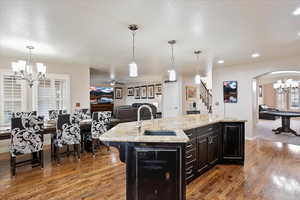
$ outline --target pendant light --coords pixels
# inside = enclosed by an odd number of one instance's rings
[[[201,77],[199,73],[195,75],[195,84],[196,84],[200,85],[201,83]],[[196,54],[197,64],[197,69],[198,67],[198,62],[200,64],[199,60],[199,56],[201,52],[202,51],[196,50],[198,51],[194,51],[195,56]],[[198,69],[197,70],[198,72]]]
[[[132,42],[133,40],[133,46],[132,51],[133,55],[132,57],[132,61],[129,65],[129,77],[137,77],[138,75],[138,67],[135,61],[135,34],[138,29],[138,26],[134,24],[132,24],[127,27],[131,30],[133,39]]]
[[[169,80],[170,81],[174,81],[172,82],[176,81],[176,73],[175,66],[174,51],[174,44],[176,44],[176,40],[171,40],[167,42],[170,44],[171,48],[171,69],[168,70]]]

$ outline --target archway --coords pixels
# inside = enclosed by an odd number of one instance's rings
[[[300,145],[300,137],[296,137],[291,134],[285,134],[287,133],[276,135],[271,130],[281,126],[281,122],[280,118],[273,118],[269,116],[263,114],[258,110],[267,109],[275,109],[287,111],[300,112],[300,103],[299,99],[300,97],[299,86],[296,91],[296,89],[288,89],[282,93],[278,93],[273,87],[274,83],[279,80],[284,81],[291,79],[299,85],[300,79],[300,71],[274,71],[261,74],[253,78],[252,83],[252,109],[253,113],[252,118],[252,122],[254,137],[259,138],[275,141]],[[292,120],[292,126],[297,130],[295,131],[300,131],[300,120]]]

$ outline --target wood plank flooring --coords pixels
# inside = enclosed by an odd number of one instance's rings
[[[45,155],[45,169],[26,167],[18,168],[16,178],[10,177],[9,158],[9,154],[0,154],[0,200],[25,200],[29,199],[38,200],[66,200],[90,200],[94,199],[101,200],[125,200],[125,165],[119,161],[118,152],[114,149],[108,153],[104,147],[97,153],[96,158],[92,158],[91,154],[85,153],[80,161],[76,160],[71,156],[62,160],[61,165],[57,165],[51,162],[49,152]],[[246,141],[246,161],[244,166],[232,165],[218,165],[191,183],[187,187],[187,200],[240,200],[244,199],[251,200],[300,200],[300,146],[277,143],[260,140]]]

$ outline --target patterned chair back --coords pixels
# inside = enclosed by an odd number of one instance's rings
[[[23,118],[21,117],[27,118],[33,116],[37,116],[37,111],[31,111],[29,112],[14,112],[10,115],[12,115],[11,118]]]
[[[94,112],[92,116],[92,125],[91,127],[92,139],[99,139],[100,136],[107,131],[107,125],[110,123],[111,119],[111,114],[113,114],[109,111],[104,111],[106,112]]]
[[[24,115],[20,117],[18,116],[20,115],[14,115],[17,117],[12,118],[11,121],[11,135],[10,152],[13,157],[17,155],[25,154],[30,153],[41,151],[43,148],[43,131],[44,121],[43,117],[38,117],[34,115]]]
[[[62,145],[67,145],[80,144],[81,140],[79,120],[75,115],[65,114],[61,114],[63,115],[58,115],[57,126],[57,131],[56,136],[55,143],[58,147],[62,147]]]
[[[88,109],[77,109],[74,111],[74,115],[76,116],[81,120],[88,119],[89,118],[88,113]]]
[[[63,114],[67,114],[67,110],[50,110],[48,111],[49,113],[49,120],[57,120],[58,116],[58,115]]]

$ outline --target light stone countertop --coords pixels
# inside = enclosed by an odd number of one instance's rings
[[[147,120],[143,121],[141,131],[138,130],[136,121],[132,122],[124,123],[119,124],[100,136],[100,140],[106,142],[144,142],[167,143],[185,143],[189,141],[189,139],[184,132],[184,130],[200,127],[221,122],[246,122],[246,120],[240,120],[232,118],[225,118],[212,115],[196,114],[194,115],[185,115],[180,117],[172,118],[155,119],[153,125],[151,120]],[[145,130],[168,130],[176,132],[176,136],[149,136],[143,134]]]

